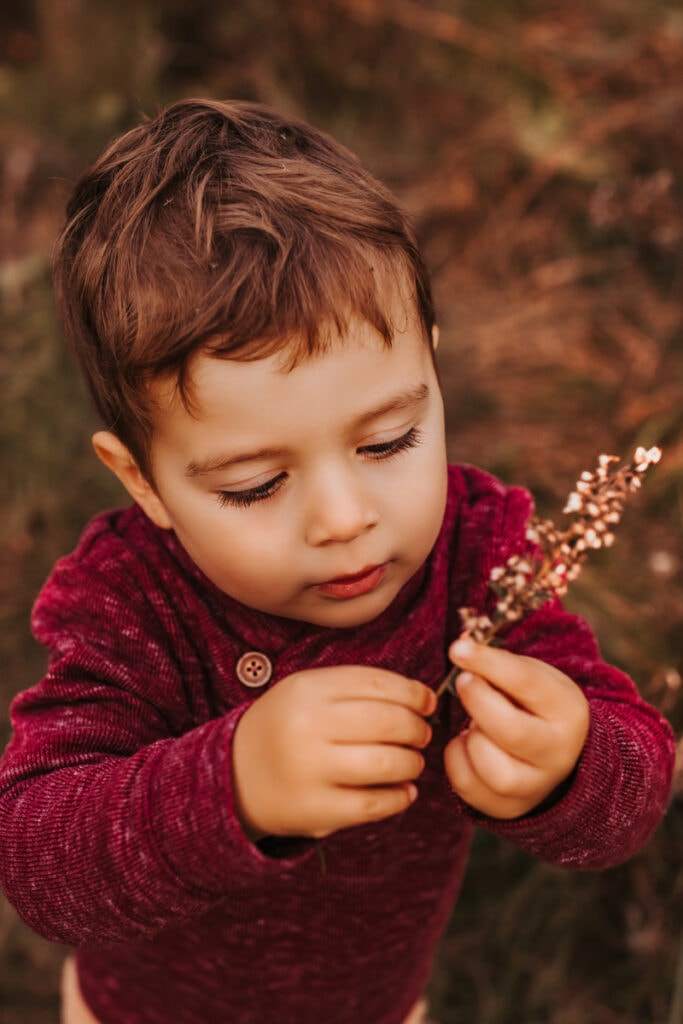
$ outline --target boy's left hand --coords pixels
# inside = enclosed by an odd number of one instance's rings
[[[583,749],[589,726],[589,707],[583,692],[569,677],[546,663],[501,649],[476,644],[468,638],[454,643],[449,650],[449,656],[463,671],[456,680],[458,696],[471,718],[469,727],[447,744],[444,756],[446,773],[454,790],[470,806],[491,817],[511,819],[528,813],[549,795],[573,770]]]

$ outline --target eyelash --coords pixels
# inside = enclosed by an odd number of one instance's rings
[[[275,495],[286,478],[286,474],[282,473],[256,487],[241,491],[218,491],[217,496],[218,503],[222,507],[232,506],[230,507],[246,508],[255,503],[266,501]]]
[[[273,497],[284,483],[287,475],[283,472],[262,484],[243,491],[219,491],[216,496],[220,507],[231,507],[246,508],[256,503],[266,501]],[[378,461],[388,459],[420,444],[422,437],[421,433],[417,428],[413,427],[400,437],[390,441],[378,444],[363,446],[357,450],[371,460]]]
[[[415,447],[421,442],[422,436],[420,431],[416,428],[412,427],[403,435],[391,441],[378,444],[364,446],[358,450],[373,459],[379,460],[392,457],[404,451]]]

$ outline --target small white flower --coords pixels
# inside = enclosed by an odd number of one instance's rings
[[[569,496],[563,511],[566,514],[578,511],[582,508],[582,497],[576,492],[572,492]]]
[[[643,447],[639,447],[634,454],[634,463],[638,472],[644,472],[650,464],[655,464],[661,460],[661,451],[658,447],[653,447],[647,450]]]
[[[575,515],[574,521],[562,531],[550,520],[532,518],[525,528],[526,540],[537,547],[530,555],[512,555],[503,566],[493,567],[489,577],[498,599],[492,619],[473,608],[461,608],[460,613],[466,631],[482,644],[491,643],[502,626],[518,620],[555,596],[563,597],[570,583],[578,577],[590,549],[613,546],[615,538],[613,527],[619,522],[624,503],[629,493],[640,489],[642,476],[649,466],[661,459],[661,449],[638,447],[629,465],[619,468],[609,468],[620,461],[617,457],[600,454],[596,473],[583,472],[567,500],[564,512]],[[681,685],[679,676],[673,685]]]

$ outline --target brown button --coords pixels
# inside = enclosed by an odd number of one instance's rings
[[[239,681],[246,686],[256,688],[266,685],[272,674],[272,665],[267,656],[259,652],[252,651],[243,655],[237,663],[236,670]]]

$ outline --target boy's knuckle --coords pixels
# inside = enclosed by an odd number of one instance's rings
[[[387,677],[377,672],[373,672],[370,677],[369,681],[369,685],[371,693],[379,697],[385,697],[388,692]]]

